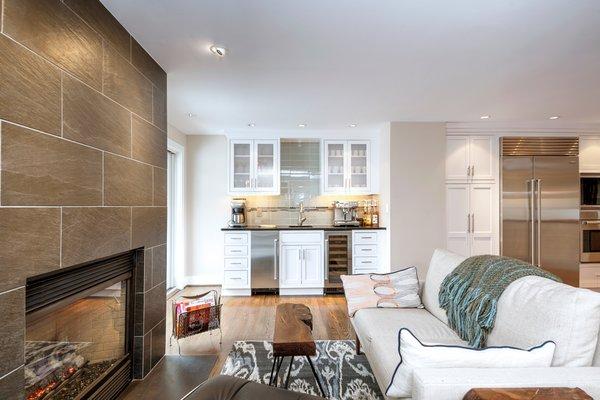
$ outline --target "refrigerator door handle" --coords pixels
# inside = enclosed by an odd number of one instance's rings
[[[529,203],[529,221],[531,225],[530,243],[531,263],[533,265],[535,265],[535,229],[534,200],[534,180],[532,179],[527,182],[528,189]]]
[[[274,280],[278,280],[278,239],[274,239]]]
[[[542,183],[542,179],[536,179],[536,185],[537,207],[537,266],[541,268],[541,225],[542,217],[541,219],[542,197],[541,189]]]

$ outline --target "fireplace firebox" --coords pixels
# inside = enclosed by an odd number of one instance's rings
[[[143,257],[143,251],[128,252],[26,279],[25,396],[26,400],[47,400],[114,399],[132,381],[133,361],[133,328],[135,301],[133,283],[138,257]]]

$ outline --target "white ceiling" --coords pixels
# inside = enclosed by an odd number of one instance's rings
[[[600,122],[600,0],[175,0],[101,0],[105,5],[168,72],[168,101],[169,123],[189,134],[230,131],[291,130],[305,122],[311,130],[344,130],[351,123],[359,123],[359,129],[374,129],[386,121],[474,121],[489,113],[495,121],[543,121],[553,114],[562,116],[561,121]],[[223,44],[231,52],[225,59],[218,59],[208,52],[211,43]],[[246,127],[249,121],[257,125],[253,128]]]

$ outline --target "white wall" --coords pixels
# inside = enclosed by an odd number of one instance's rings
[[[379,175],[379,222],[380,226],[388,228],[384,231],[381,231],[385,238],[382,242],[381,255],[382,253],[382,265],[387,266],[383,272],[389,272],[391,256],[390,238],[392,234],[392,228],[390,225],[390,133],[391,125],[388,121],[381,129],[379,136],[379,169],[374,169]]]
[[[218,284],[222,283],[223,257],[223,242],[221,228],[226,225],[229,215],[229,197],[227,193],[227,137],[220,135],[191,135],[187,137],[186,156],[186,171],[187,181],[186,206],[187,244],[185,273],[187,277],[187,284],[194,285],[203,285]]]
[[[385,225],[389,227],[391,269],[396,270],[413,265],[417,267],[420,279],[424,279],[433,250],[438,247],[445,248],[445,168],[446,146],[446,123],[412,122],[391,122],[382,133],[383,139],[388,134],[385,130],[389,129],[389,179],[389,200],[389,215],[384,215],[388,221]],[[388,195],[382,192],[382,198]],[[385,203],[381,207],[385,212]],[[382,161],[386,156],[380,156]],[[381,184],[384,190],[386,184]]]

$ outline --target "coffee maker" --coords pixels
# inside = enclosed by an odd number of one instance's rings
[[[350,201],[342,202],[337,201],[333,203],[334,209],[334,217],[333,226],[360,226],[360,222],[358,220],[358,202],[354,201]]]
[[[231,207],[231,215],[229,225],[231,227],[246,227],[246,207],[244,199],[233,199],[230,205]]]

